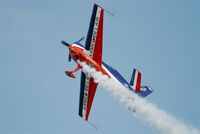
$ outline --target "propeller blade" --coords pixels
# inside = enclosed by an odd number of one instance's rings
[[[86,37],[82,37],[81,39],[76,42],[80,42]]]
[[[68,61],[70,62],[71,61],[71,57],[69,53]]]
[[[70,44],[62,40],[61,43],[68,47],[70,46]]]

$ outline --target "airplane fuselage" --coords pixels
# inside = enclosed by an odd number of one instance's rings
[[[89,52],[89,51],[85,49],[85,48],[80,45],[82,44],[73,44],[69,47],[70,51],[70,55],[74,61],[78,64],[78,67],[79,69],[83,67],[78,63],[80,62],[84,62],[89,66],[93,68],[97,71],[99,71],[103,74],[114,80],[118,83],[122,85],[123,85],[130,90],[134,90],[129,84],[121,75],[118,71],[113,68],[105,63],[105,62],[102,61],[102,64],[99,64],[95,62],[91,57],[90,59]],[[76,71],[72,71],[73,73],[79,70],[77,69],[74,70]],[[113,75],[117,75],[117,77],[115,76]]]
[[[69,47],[70,51],[70,55],[74,61],[79,65],[77,66],[82,66],[76,61],[79,60],[80,62],[84,62],[88,65],[93,68],[95,68],[96,71],[99,71],[103,73],[101,74],[108,75],[106,76],[110,77],[106,70],[102,67],[103,66],[97,63],[91,58],[89,56],[89,51],[84,48],[81,46],[77,44],[73,44]]]

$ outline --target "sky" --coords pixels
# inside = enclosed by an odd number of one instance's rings
[[[81,37],[86,36],[94,1],[86,0],[75,1],[59,0],[0,0],[0,133],[5,134],[65,134],[67,133],[76,134],[80,133],[85,134],[108,134],[112,133],[119,134],[123,133],[156,134],[159,132],[141,120],[136,118],[105,90],[98,88],[95,97],[90,115],[89,121],[95,125],[98,129],[94,128],[78,116],[78,110],[80,83],[80,72],[76,72],[77,79],[71,79],[64,74],[65,70],[73,69],[76,65],[74,62],[68,62],[68,50],[59,42],[62,40],[72,43],[80,39]],[[118,70],[129,81],[134,67],[142,72],[142,84],[151,86],[155,91],[147,97],[148,101],[155,104],[161,109],[169,113],[178,119],[196,128],[200,128],[200,99],[199,36],[199,11],[200,3],[196,0],[166,0],[162,1],[158,0],[118,0],[100,1],[95,1],[114,14],[115,18],[105,12],[104,25],[103,60]]]

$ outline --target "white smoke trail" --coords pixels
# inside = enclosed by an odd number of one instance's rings
[[[126,107],[136,116],[146,121],[151,126],[155,127],[163,134],[200,134],[199,130],[190,126],[185,125],[184,123],[176,119],[172,116],[166,112],[159,109],[156,105],[149,102],[147,102],[147,100],[143,98],[141,98],[128,90],[123,86],[119,84],[114,80],[105,75],[104,76],[101,72],[97,72],[94,68],[89,67],[86,63],[82,62],[78,62],[83,68],[83,72],[87,73],[93,77],[95,82],[99,84],[98,85],[102,87],[107,91],[111,93],[114,97],[118,98],[121,103]]]

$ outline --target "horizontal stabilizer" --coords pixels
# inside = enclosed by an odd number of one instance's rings
[[[145,97],[152,93],[153,91],[153,89],[149,86],[141,86],[141,91],[137,94],[143,97]]]

